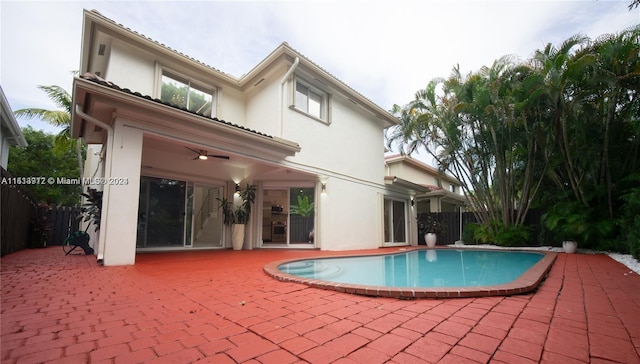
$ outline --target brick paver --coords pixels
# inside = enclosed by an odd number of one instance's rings
[[[208,362],[215,363],[384,363],[515,363],[574,363],[605,362],[640,363],[640,277],[605,255],[559,254],[548,276],[535,293],[519,296],[432,300],[401,300],[350,295],[272,279],[263,272],[262,267],[271,261],[341,253],[293,250],[212,251],[137,254],[137,265],[128,267],[100,267],[93,256],[65,256],[60,246],[14,253],[1,259],[1,338],[0,357],[3,363],[124,363],[147,362],[174,363]]]

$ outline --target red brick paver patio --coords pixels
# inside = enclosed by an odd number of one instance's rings
[[[547,278],[535,293],[517,296],[430,300],[404,300],[358,296],[313,288],[301,284],[275,281],[263,272],[263,265],[275,260],[323,255],[328,252],[284,250],[224,251],[138,254],[136,267],[99,267],[92,256],[64,256],[60,246],[45,249],[21,251],[1,258],[1,363],[134,363],[138,362],[181,363],[199,362],[222,363],[244,362],[251,363],[431,363],[535,363],[640,363],[640,277],[606,255],[559,254]]]

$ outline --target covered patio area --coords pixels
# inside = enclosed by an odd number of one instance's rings
[[[60,246],[36,250],[25,250],[3,257],[1,261],[2,322],[1,355],[3,363],[65,362],[120,363],[154,362],[171,363],[209,362],[295,363],[299,362],[322,363],[429,363],[444,362],[467,363],[578,363],[599,362],[640,363],[640,277],[606,255],[559,254],[547,278],[535,293],[508,297],[403,300],[360,296],[312,288],[301,284],[277,281],[263,273],[264,265],[276,260],[344,253],[310,250],[193,251],[137,254],[135,266],[104,267],[97,265],[95,256],[65,256]]]

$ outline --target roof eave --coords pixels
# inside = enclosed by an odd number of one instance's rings
[[[9,136],[2,136],[5,138],[13,145],[25,147],[29,145],[28,144],[14,115],[2,88],[0,87],[0,102],[3,124],[9,132]]]
[[[217,122],[211,119],[184,111],[180,110],[168,105],[160,104],[155,101],[142,97],[137,97],[115,89],[81,78],[74,78],[74,96],[85,95],[81,98],[86,99],[86,95],[91,93],[104,95],[118,102],[139,108],[143,107],[156,112],[175,116],[180,118],[187,119],[195,123],[220,130],[231,136],[241,136],[249,140],[253,140],[257,143],[275,148],[282,154],[287,155],[293,155],[301,150],[299,144],[291,141],[255,132],[242,127],[233,125],[230,123],[222,121]],[[82,137],[82,117],[73,112],[72,115],[72,137],[77,138]],[[78,100],[74,97],[73,105],[77,104],[84,108],[83,100]]]

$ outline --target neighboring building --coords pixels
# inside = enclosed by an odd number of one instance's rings
[[[9,151],[9,147],[12,145],[26,147],[27,143],[21,130],[16,120],[12,110],[6,98],[1,86],[0,87],[0,166],[6,170],[8,161]]]
[[[386,170],[386,178],[388,181],[392,179],[410,181],[423,187],[415,197],[416,213],[445,212],[460,212],[460,209],[464,207],[467,201],[462,192],[461,182],[452,176],[440,173],[437,169],[427,164],[408,156],[396,155],[390,155],[385,158]]]
[[[170,249],[226,248],[230,246],[230,228],[223,225],[217,198],[238,199],[233,192],[249,183],[257,185],[257,197],[250,220],[246,227],[245,249],[276,247],[317,248],[325,250],[365,249],[387,246],[417,244],[416,212],[410,203],[417,193],[413,185],[386,184],[383,137],[385,129],[398,124],[395,117],[284,43],[240,79],[224,73],[122,26],[94,11],[84,11],[80,72],[73,85],[72,133],[74,138],[82,137],[90,145],[84,177],[104,177],[107,183],[92,186],[104,190],[101,227],[96,248],[98,259],[106,265],[134,264],[136,251]],[[298,197],[314,205],[309,214],[290,215],[291,206],[298,204]],[[198,159],[199,154],[209,154],[208,160]]]

